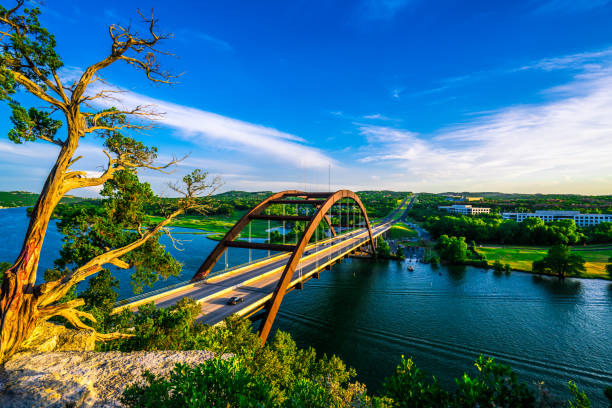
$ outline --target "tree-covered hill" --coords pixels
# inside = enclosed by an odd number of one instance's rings
[[[0,191],[0,208],[5,207],[13,208],[14,207],[33,206],[37,201],[39,194],[25,191]],[[61,203],[68,204],[85,201],[87,201],[87,198],[72,196],[65,196],[61,201]]]

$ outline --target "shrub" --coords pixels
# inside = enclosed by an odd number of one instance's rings
[[[225,407],[269,407],[278,406],[279,402],[274,400],[271,386],[263,379],[250,373],[238,357],[226,359],[218,357],[193,367],[183,364],[177,364],[168,378],[156,376],[147,371],[144,375],[146,385],[133,385],[128,387],[121,398],[121,402],[128,407],[186,407],[204,407],[208,406]]]
[[[428,379],[426,373],[417,368],[412,359],[405,359],[403,355],[400,363],[397,367],[394,375],[386,379],[383,386],[386,396],[394,401],[396,407],[420,407],[447,406],[449,399],[449,394],[442,389],[435,377]]]

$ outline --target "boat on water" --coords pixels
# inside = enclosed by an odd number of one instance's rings
[[[413,271],[415,270],[414,266],[410,265],[407,267],[408,271]]]

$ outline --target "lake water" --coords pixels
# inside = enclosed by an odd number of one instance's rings
[[[378,389],[383,378],[393,373],[401,355],[412,356],[419,367],[438,377],[445,384],[451,386],[454,378],[466,372],[473,373],[473,361],[481,353],[511,365],[525,382],[544,381],[552,391],[567,396],[567,380],[574,380],[587,392],[595,407],[606,406],[602,391],[605,385],[612,385],[612,285],[609,281],[595,280],[542,278],[518,272],[499,275],[472,267],[448,268],[416,263],[414,272],[407,271],[408,262],[376,262],[365,260],[349,260],[321,274],[321,279],[309,281],[302,291],[294,290],[285,297],[274,327],[290,332],[300,347],[313,346],[320,352],[338,355],[349,365],[357,369],[359,377],[372,390]],[[169,250],[184,264],[183,276],[156,283],[155,288],[190,278],[216,243],[200,234],[177,234],[183,241],[184,251]],[[27,222],[24,209],[0,210],[0,260],[11,261],[17,256]],[[61,237],[52,224],[45,241],[41,270],[51,265],[61,244]],[[248,261],[248,250],[231,248],[230,259],[234,265]],[[118,271],[121,281],[121,298],[132,295],[127,271]],[[194,232],[176,228],[176,232]]]

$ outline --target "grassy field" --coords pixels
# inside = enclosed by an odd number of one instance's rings
[[[246,213],[246,210],[238,211],[238,210],[227,216],[214,215],[216,216],[181,216],[171,223],[170,226],[196,229],[215,233],[215,235],[208,236],[208,238],[218,240],[222,238],[225,233],[231,229],[236,222]],[[253,220],[251,223],[251,238],[267,238],[268,221],[263,220]],[[149,216],[151,223],[155,223],[161,221],[163,217],[153,216]],[[282,226],[282,223],[273,221],[269,224],[271,228]],[[248,237],[248,226],[240,235],[244,238]]]
[[[399,222],[392,226],[388,233],[389,239],[405,239],[418,237],[418,233],[413,229],[403,222]]]
[[[498,247],[479,247],[475,250],[485,256],[490,266],[496,259],[504,264],[509,263],[512,269],[531,272],[532,268],[532,262],[542,258],[547,253],[547,248],[537,247],[510,247],[506,248]],[[608,262],[608,258],[612,256],[612,249],[605,249],[598,247],[591,248],[587,247],[578,247],[574,250],[586,259],[586,267],[587,271],[581,277],[610,279],[604,268]]]

